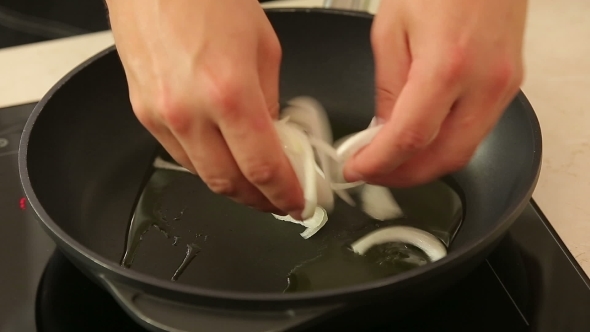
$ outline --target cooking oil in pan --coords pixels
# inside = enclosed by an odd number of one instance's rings
[[[183,237],[176,230],[173,223],[180,221],[184,213],[184,209],[172,217],[168,216],[159,208],[160,200],[163,190],[172,182],[183,174],[179,172],[167,170],[161,170],[159,169],[154,171],[139,198],[128,229],[125,251],[120,265],[130,269],[141,243],[148,231],[153,230],[159,231],[166,239],[170,239],[172,246],[177,246],[182,243],[186,242],[186,253],[184,258],[179,264],[171,279],[175,282],[179,278],[198,253],[200,249],[195,240],[201,235],[198,233],[191,241],[183,241]]]
[[[187,245],[186,246],[187,249],[185,257],[180,265],[175,272],[172,278],[173,281],[176,281],[188,266],[200,250],[200,247],[198,246],[194,243],[191,243]]]
[[[402,243],[388,243],[375,246],[363,255],[355,254],[344,242],[330,242],[320,255],[313,259],[303,262],[292,270],[287,277],[287,286],[284,292],[302,292],[343,287],[372,281],[398,274],[426,264],[430,262],[428,256],[420,249],[411,245]],[[448,247],[452,241],[460,226],[463,218],[462,200],[452,188],[443,181],[435,181],[428,184],[412,188],[398,189],[390,189],[404,213],[404,217],[395,220],[377,221],[372,225],[373,229],[395,225],[404,225],[411,226],[426,230],[437,237]]]
[[[355,253],[348,247],[337,243],[329,244],[321,256],[303,263],[295,268],[287,277],[288,285],[284,292],[301,292],[343,287],[379,279],[398,274],[429,263],[429,258],[424,252],[414,246],[398,243],[388,243],[373,247],[362,256]]]
[[[410,245],[398,243],[389,243],[373,247],[363,256],[354,253],[346,246],[355,239],[346,234],[347,243],[340,238],[328,236],[317,256],[308,256],[305,261],[294,263],[285,270],[286,283],[285,292],[300,292],[339,287],[371,281],[398,274],[428,263],[428,258],[421,250]],[[148,268],[140,269],[154,275],[169,273],[168,278],[177,281],[190,264],[198,259],[202,247],[207,244],[208,235],[197,233],[195,229],[181,231],[176,228],[185,211],[181,208],[171,215],[162,212],[159,206],[163,192],[173,181],[185,181],[181,177],[187,175],[177,171],[163,170],[155,170],[141,194],[129,226],[124,255],[120,264],[130,269],[144,237],[160,233],[175,251],[171,255],[179,255],[175,267],[166,272],[162,272],[162,268],[154,263]],[[367,223],[371,229],[393,225],[408,225],[428,231],[440,239],[448,247],[460,226],[463,216],[462,199],[445,181],[435,181],[422,186],[400,189],[390,189],[404,214],[402,218],[382,221],[369,219]],[[321,231],[311,239],[302,241],[315,241],[323,236]],[[163,249],[146,247],[147,251],[156,252]],[[271,218],[272,222],[281,222]],[[292,226],[289,222],[284,227]],[[359,237],[363,234],[352,234]],[[365,233],[371,230],[365,228]],[[184,249],[184,254],[179,253]]]

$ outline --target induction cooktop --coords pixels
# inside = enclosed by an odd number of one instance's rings
[[[590,281],[532,199],[498,247],[478,268],[435,300],[426,304],[410,314],[377,326],[354,326],[354,320],[335,317],[329,323],[330,328],[345,331],[538,331],[546,332],[590,331]],[[20,183],[17,164],[18,144],[24,125],[35,103],[0,109],[0,254],[0,264],[4,267],[0,273],[0,332],[95,331],[145,331],[128,316],[108,293],[91,281],[66,259],[39,226],[23,194]],[[383,306],[383,312],[387,315],[387,306]]]

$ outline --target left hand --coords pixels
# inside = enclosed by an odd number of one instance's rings
[[[372,41],[376,64],[377,116],[386,121],[383,128],[370,144],[348,161],[344,171],[347,181],[361,180],[381,185],[402,187],[422,184],[462,168],[469,162],[479,144],[493,128],[507,106],[519,90],[523,78],[522,47],[527,6],[527,0],[395,0],[383,0],[372,27]]]

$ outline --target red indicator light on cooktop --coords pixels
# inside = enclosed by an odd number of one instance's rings
[[[24,211],[26,208],[26,201],[27,201],[25,197],[21,197],[19,201],[19,205],[20,209]]]

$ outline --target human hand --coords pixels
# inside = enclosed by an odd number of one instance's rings
[[[496,124],[505,108],[518,92],[523,77],[522,46],[527,4],[527,0],[438,0],[401,0],[393,1],[383,0],[372,26],[372,42],[376,64],[377,108],[376,113],[379,118],[386,121],[383,128],[369,144],[347,163],[344,171],[347,181],[363,180],[382,185],[403,187],[421,184],[460,169],[468,163],[480,143]]]
[[[175,160],[192,172],[199,175],[212,191],[228,196],[236,201],[264,211],[290,215],[298,219],[304,204],[303,194],[295,174],[282,148],[273,123],[279,108],[278,81],[281,52],[280,43],[257,0],[153,0],[107,0],[115,42],[127,77],[132,107],[138,119],[155,137]]]

